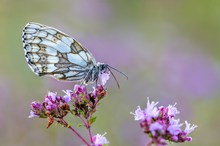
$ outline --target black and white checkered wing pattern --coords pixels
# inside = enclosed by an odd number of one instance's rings
[[[40,76],[45,75],[50,75],[60,80],[73,81],[81,81],[87,76],[88,72],[92,67],[96,65],[96,61],[92,54],[77,41],[66,34],[54,28],[46,26],[41,24],[35,23],[28,23],[24,28],[22,37],[23,41],[23,45],[25,52],[25,56],[28,64],[34,73]]]

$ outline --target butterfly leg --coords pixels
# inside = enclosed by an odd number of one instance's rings
[[[91,70],[89,71],[88,72],[83,80],[82,79],[81,86],[83,84],[87,84],[91,79],[91,74],[92,74]]]
[[[95,83],[96,81],[96,86],[97,88],[98,80],[98,79],[96,79]]]

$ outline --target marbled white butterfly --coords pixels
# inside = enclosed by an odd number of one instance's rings
[[[85,84],[91,82],[97,82],[98,78],[99,78],[99,74],[103,73],[109,70],[115,79],[119,87],[119,85],[115,77],[112,73],[110,69],[111,68],[121,73],[127,77],[125,74],[110,66],[106,64],[97,62],[91,53],[77,41],[68,35],[52,27],[51,27],[37,23],[32,22],[27,24],[24,28],[22,37],[23,45],[25,52],[25,56],[28,64],[34,73],[40,76],[46,75],[50,75],[59,80],[71,81],[80,82]]]

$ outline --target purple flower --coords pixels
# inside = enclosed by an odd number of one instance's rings
[[[46,106],[46,110],[51,111],[56,109],[57,107],[57,105],[52,103],[53,102],[48,102],[48,105]]]
[[[186,134],[190,134],[193,130],[194,131],[195,128],[199,126],[193,124],[190,128],[190,126],[191,124],[186,121],[185,120],[185,124],[186,126],[184,131]]]
[[[179,119],[175,120],[177,119],[172,118],[168,119],[170,120],[170,123],[168,124],[170,124],[168,128],[167,129],[171,135],[175,136],[179,134],[181,131],[180,127],[184,124],[179,124]]]
[[[93,136],[92,140],[93,138],[93,145],[91,146],[103,146],[109,144],[109,141],[105,138],[107,137],[104,137],[106,133],[102,135],[98,134],[94,136]]]
[[[44,101],[46,110],[50,111],[51,113],[51,111],[56,109],[57,107],[57,103],[58,105],[57,100],[58,99],[60,98],[57,98],[57,93],[50,92],[49,91],[47,96],[46,96]]]
[[[142,110],[141,109],[139,105],[135,111],[135,113],[130,112],[130,114],[133,114],[135,118],[135,120],[139,121],[140,120],[145,120],[145,118],[146,116],[144,111]]]
[[[175,103],[174,105],[170,105],[167,107],[162,107],[164,106],[159,107],[160,113],[161,116],[166,118],[167,117],[171,118],[175,116],[175,115],[180,113],[175,106],[177,104]]]
[[[37,111],[35,110],[40,111],[42,107],[42,104],[39,102],[33,101],[31,104],[31,109]]]
[[[154,137],[156,133],[156,131],[160,131],[160,134],[163,130],[163,126],[157,122],[154,122],[154,123],[150,125],[149,129]]]
[[[49,127],[55,121],[56,121],[66,127],[69,125],[63,121],[63,119],[68,113],[72,113],[70,114],[86,119],[84,120],[92,119],[91,121],[88,121],[88,125],[85,126],[92,126],[90,125],[94,122],[91,115],[95,112],[98,105],[99,100],[105,96],[107,91],[106,91],[102,85],[97,85],[93,92],[87,92],[87,89],[85,85],[76,85],[75,84],[73,92],[72,90],[64,90],[62,91],[66,94],[63,96],[57,96],[57,93],[53,92],[48,92],[48,95],[45,96],[43,103],[37,102],[35,101],[31,103],[31,109],[30,113],[29,118],[37,117],[42,118],[46,118],[48,119],[48,123],[47,127]]]
[[[49,92],[48,93],[47,99],[48,97],[51,101],[55,101],[57,96],[56,97],[57,93]]]
[[[63,90],[63,91],[66,95],[63,96],[63,98],[65,101],[67,103],[71,101],[73,91],[69,90],[64,91],[66,90]]]
[[[179,114],[180,113],[175,106],[177,104],[175,103],[174,105],[170,105],[166,108],[168,109],[167,112],[168,110],[167,115],[172,118],[173,117],[177,114]]]
[[[147,106],[144,111],[142,110],[141,110],[140,106],[138,106],[136,111],[135,112],[135,113],[130,112],[132,113],[130,114],[133,114],[135,116],[135,120],[148,120],[146,121],[151,122],[151,119],[154,118],[158,117],[159,115],[159,111],[156,106],[158,103],[157,101],[155,104],[154,100],[151,104],[149,101],[149,98],[147,98],[148,102],[147,100]]]
[[[30,113],[29,118],[38,117],[45,117],[45,113],[43,105],[39,102],[33,101],[31,104],[31,109]]]
[[[100,74],[99,73],[99,77],[101,80],[102,85],[104,86],[109,79],[110,77],[110,73],[105,72]]]
[[[175,142],[176,141],[178,141],[178,136],[175,136],[175,135],[171,137],[171,140]]]
[[[29,114],[28,118],[39,117],[39,115],[35,115],[37,114],[31,110],[30,112],[30,116]]]
[[[159,113],[159,111],[157,107],[155,106],[160,102],[156,102],[152,101],[150,104],[149,98],[147,98],[148,102],[147,100],[147,106],[145,110],[146,118],[148,122],[151,118],[155,118],[158,117]]]
[[[179,123],[180,119],[175,119],[175,115],[180,113],[175,106],[176,104],[165,107],[161,106],[162,107],[158,108],[155,106],[159,103],[157,102],[151,102],[151,104],[148,98],[147,101],[147,107],[143,110],[138,106],[135,112],[136,113],[130,113],[134,115],[135,119],[136,120],[140,121],[140,125],[144,132],[149,135],[152,139],[152,144],[161,145],[166,145],[166,140],[174,142],[181,142],[190,141],[193,139],[187,135],[189,134],[198,126],[194,125],[190,126],[192,124],[189,124],[186,120],[185,124],[186,126],[185,130],[181,130],[182,123]]]
[[[107,90],[101,85],[97,85],[96,89],[95,87],[92,93],[94,97],[97,97],[99,99],[103,98],[107,93]]]
[[[80,85],[76,84],[74,87],[74,92],[77,94],[85,93],[86,95],[87,91],[86,86],[84,85]]]

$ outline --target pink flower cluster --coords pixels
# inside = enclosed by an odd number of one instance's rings
[[[98,134],[93,136],[91,129],[92,124],[96,121],[96,117],[93,116],[101,100],[106,96],[107,92],[106,88],[102,86],[104,86],[109,78],[110,73],[104,72],[99,75],[99,79],[101,80],[101,85],[99,84],[93,87],[93,91],[88,91],[87,86],[83,85],[75,85],[73,90],[62,90],[66,94],[63,96],[58,96],[57,93],[52,92],[48,92],[48,95],[46,95],[43,102],[37,102],[35,101],[31,103],[31,109],[29,117],[30,118],[36,117],[41,118],[47,118],[48,122],[47,123],[47,128],[49,128],[55,121],[64,127],[69,129],[87,146],[107,146],[108,142],[106,138],[102,135]],[[66,115],[70,114],[77,118],[81,121],[78,125],[78,127],[85,127],[88,132],[90,141],[84,138],[74,127],[71,121],[66,121]]]
[[[107,92],[102,85],[97,85],[97,86],[92,92],[88,92],[86,86],[82,85],[76,85],[75,84],[73,92],[72,90],[68,90],[64,91],[65,95],[63,97],[61,96],[57,96],[57,94],[52,92],[48,92],[48,94],[45,98],[43,102],[44,103],[37,102],[35,101],[31,103],[31,109],[30,113],[29,118],[37,117],[42,118],[49,118],[49,122],[52,123],[55,118],[59,119],[64,117],[69,113],[70,113],[77,116],[81,116],[85,118],[85,119],[92,118],[92,114],[95,112],[97,105],[98,102],[105,96]]]
[[[48,94],[45,98],[42,104],[39,102],[34,101],[34,102],[31,103],[31,111],[29,117],[29,118],[38,117],[43,118],[52,117],[59,118],[63,117],[68,113],[69,107],[68,103],[70,100],[69,98],[67,101],[67,99],[60,96],[57,96],[57,94],[52,92],[48,92]]]
[[[140,121],[140,125],[144,132],[148,134],[148,135],[152,140],[150,144],[165,145],[167,144],[166,141],[170,141],[178,143],[179,142],[191,141],[193,139],[192,138],[188,136],[197,126],[193,124],[192,127],[186,120],[185,123],[185,128],[183,131],[181,128],[183,125],[183,123],[179,123],[180,119],[175,119],[176,114],[180,113],[175,106],[176,104],[165,107],[162,106],[158,108],[157,106],[158,102],[154,102],[154,101],[150,103],[149,98],[147,102],[147,107],[143,110],[138,106],[135,112],[136,113],[130,113],[134,115],[135,120]]]

